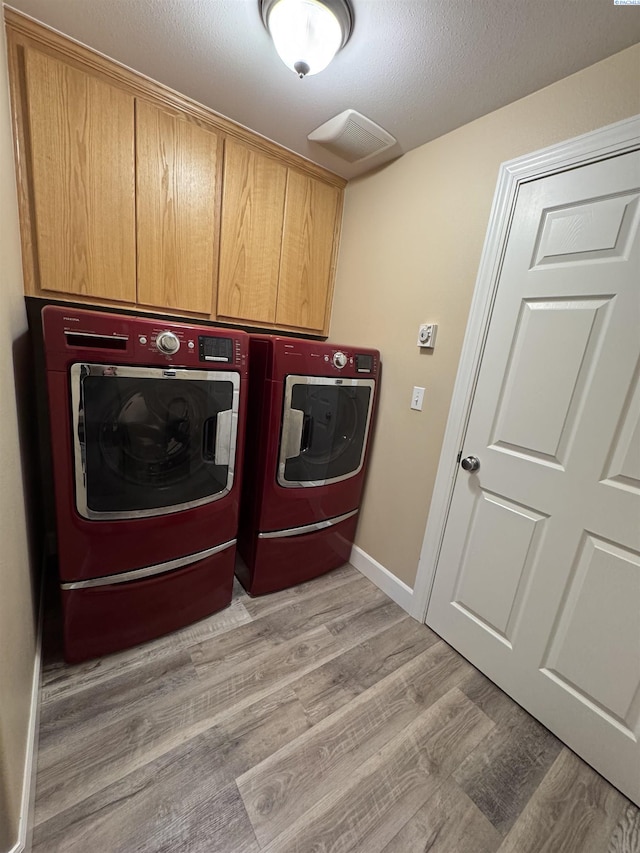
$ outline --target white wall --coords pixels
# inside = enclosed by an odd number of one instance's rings
[[[383,374],[376,433],[355,544],[410,586],[414,581],[471,299],[500,163],[614,122],[640,112],[640,44],[537,92],[412,151],[376,174],[348,183],[331,327],[331,341],[378,347],[382,352]],[[426,321],[440,324],[434,353],[420,352],[416,345],[418,324]],[[409,410],[412,385],[426,387],[423,413]]]
[[[6,49],[3,29],[0,39],[0,851],[10,849],[17,840],[24,777],[35,647],[34,593],[31,568],[35,549],[30,548],[28,529],[32,520],[26,505],[26,483],[31,467],[28,455],[34,448],[27,447],[31,433],[29,400],[33,389],[24,305],[14,166],[9,107]]]

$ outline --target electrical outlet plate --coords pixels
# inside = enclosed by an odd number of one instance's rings
[[[435,341],[438,327],[437,324],[421,324],[419,327],[417,345],[422,348],[434,349],[435,345]]]

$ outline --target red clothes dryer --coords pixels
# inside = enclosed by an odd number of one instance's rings
[[[46,305],[42,313],[51,430],[59,567],[62,595],[65,657],[70,663],[129,647],[205,617],[231,601],[239,504],[248,347],[246,333],[176,322]]]
[[[238,549],[245,563],[236,569],[240,581],[251,595],[260,595],[300,583],[348,562],[356,528],[380,370],[378,351],[275,336],[250,336],[250,374],[245,467]]]

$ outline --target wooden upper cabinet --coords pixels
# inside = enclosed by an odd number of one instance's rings
[[[211,315],[217,272],[218,165],[219,135],[177,115],[166,111],[139,98],[136,103],[136,167],[138,278],[138,302],[142,304]]]
[[[223,318],[325,334],[328,330],[328,313],[332,292],[334,258],[340,214],[341,190],[300,172],[229,138],[225,144],[219,280],[217,315]]]
[[[326,334],[328,330],[328,315],[331,297],[334,271],[334,250],[337,245],[340,216],[339,204],[341,193],[337,188],[289,168],[287,186],[283,233],[281,264],[276,316],[276,324],[294,327]]]
[[[134,303],[136,299],[134,165],[134,97],[80,70],[33,49],[25,49],[26,117],[28,127],[25,131],[32,185],[31,223],[22,223],[30,232],[35,260],[31,281],[33,289]]]
[[[284,165],[231,139],[225,141],[224,170],[217,315],[221,317],[263,323],[275,323],[287,170]]]
[[[5,12],[14,129],[25,290],[27,295],[99,305],[103,304],[315,335],[327,335],[345,180],[202,106],[7,8]]]

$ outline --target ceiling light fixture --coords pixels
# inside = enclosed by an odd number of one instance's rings
[[[347,0],[260,0],[263,21],[273,40],[277,51],[283,62],[301,78],[318,73],[327,67],[335,55],[348,42],[353,26],[353,16]]]

